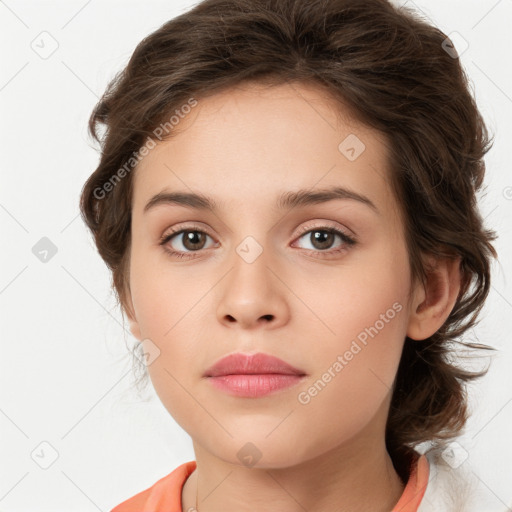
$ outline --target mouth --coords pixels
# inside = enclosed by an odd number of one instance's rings
[[[305,372],[276,357],[261,353],[249,355],[240,353],[236,353],[223,358],[207,370],[204,375],[215,388],[233,396],[251,398],[262,397],[292,387],[303,381],[306,376]]]

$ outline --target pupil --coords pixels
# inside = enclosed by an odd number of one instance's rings
[[[319,248],[327,248],[331,245],[332,241],[333,233],[330,233],[326,231],[315,231],[311,233],[313,237],[315,242],[317,243],[319,242],[321,247]]]
[[[201,243],[201,239],[204,234],[202,233],[190,231],[185,233],[185,240],[184,245],[189,249],[197,249],[196,245],[200,245]],[[192,247],[188,246],[191,245]]]

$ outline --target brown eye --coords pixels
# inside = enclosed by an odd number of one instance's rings
[[[202,232],[196,231],[184,231],[180,234],[182,235],[182,240],[183,246],[187,249],[192,251],[202,249],[206,240],[206,234]]]
[[[328,227],[321,227],[319,228],[309,229],[299,237],[299,240],[304,239],[312,246],[311,249],[318,252],[335,252],[346,249],[350,246],[355,244],[355,240],[339,230]],[[337,237],[341,242],[337,247],[334,245]],[[302,248],[310,249],[307,246]]]
[[[333,243],[335,239],[335,234],[331,232],[323,230],[315,230],[310,232],[310,240],[315,248],[321,250],[325,249],[329,249]]]
[[[164,246],[168,252],[176,255],[181,254],[185,255],[188,253],[197,252],[206,248],[207,238],[211,238],[208,234],[201,230],[197,229],[183,229],[164,236],[161,241],[160,244]]]

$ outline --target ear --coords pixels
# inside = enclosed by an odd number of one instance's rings
[[[125,292],[125,297],[123,305],[123,309],[128,319],[129,323],[129,327],[132,334],[137,340],[141,341],[142,339],[140,328],[135,316],[133,304],[131,294],[128,290],[126,294]]]
[[[423,340],[434,334],[444,323],[453,309],[461,288],[460,256],[452,259],[430,257],[428,261],[428,272],[425,286],[420,282],[416,283],[410,308],[408,328],[406,333],[409,338],[416,340]]]

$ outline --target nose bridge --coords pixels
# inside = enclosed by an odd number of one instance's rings
[[[261,243],[252,235],[248,235],[236,246],[231,260],[232,270],[230,278],[230,290],[241,302],[254,303],[263,302],[268,294],[270,289],[276,284],[271,281],[275,279],[270,269],[271,260],[270,253],[271,250],[266,242],[262,240]]]
[[[275,259],[272,254],[272,249],[267,246],[266,240],[262,240],[263,235],[259,235],[260,241],[254,235],[247,235],[235,247],[229,263],[231,270],[228,274],[221,288],[221,294],[218,306],[218,315],[219,321],[231,324],[235,322],[247,327],[259,324],[272,322],[275,326],[285,321],[288,314],[288,309],[280,280],[275,276]]]

